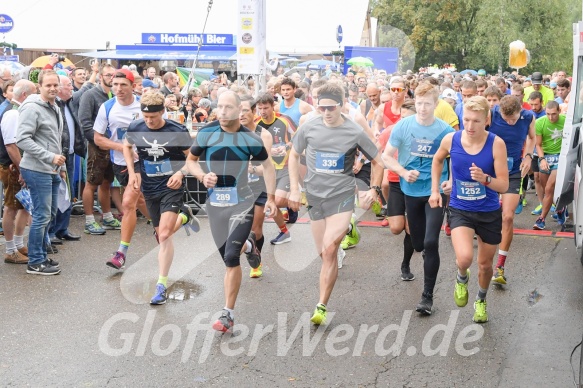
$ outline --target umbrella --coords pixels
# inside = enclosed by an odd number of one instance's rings
[[[204,80],[210,80],[210,77],[213,73],[213,69],[196,68],[194,72],[194,83],[193,87],[199,86]],[[176,72],[179,77],[180,85],[181,87],[185,86],[188,80],[191,70],[190,68],[177,67]]]
[[[352,65],[368,67],[370,67],[374,66],[374,63],[369,58],[363,57],[354,57],[347,61],[347,64]]]
[[[308,66],[313,69],[323,69],[327,66],[331,67],[336,66],[336,63],[332,61],[326,60],[311,60],[309,61],[303,62],[297,65],[297,67],[303,68],[307,68]]]
[[[461,70],[460,75],[464,75],[468,74],[472,75],[476,75],[478,74],[477,71],[471,69],[467,69],[462,71]]]
[[[49,63],[50,55],[46,55],[36,58],[31,64],[31,66],[34,67],[43,68]],[[70,66],[74,67],[75,65],[69,59],[65,58],[65,60],[61,62],[57,63],[60,64],[63,68],[69,66]]]
[[[19,72],[23,69],[24,69],[24,65],[20,64],[19,62],[7,61],[0,61],[0,66],[7,67],[10,69],[11,74],[13,74]],[[1,56],[0,58],[1,60]]]

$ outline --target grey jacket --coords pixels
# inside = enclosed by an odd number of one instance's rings
[[[24,153],[19,167],[38,172],[56,174],[59,170],[55,171],[56,165],[53,164],[54,156],[62,154],[62,147],[61,143],[63,128],[63,122],[59,107],[56,104],[52,106],[48,103],[42,100],[39,94],[32,94],[22,104],[19,110],[17,141],[17,145]]]

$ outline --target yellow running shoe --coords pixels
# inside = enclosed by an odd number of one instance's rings
[[[313,314],[310,321],[316,325],[325,325],[326,323],[327,310],[325,305],[319,303],[316,307]]]
[[[507,284],[507,281],[504,272],[504,267],[497,267],[494,271],[494,273],[492,278],[492,282],[498,284],[503,285]]]
[[[360,233],[356,225],[356,216],[354,213],[351,219],[352,231],[346,235],[343,239],[341,243],[341,248],[345,250],[352,248],[358,244],[360,240]]]
[[[464,283],[460,283],[456,277],[456,282],[454,292],[454,300],[457,306],[459,307],[463,307],[467,305],[468,301],[468,291],[467,289],[469,280],[470,272],[468,268],[466,275],[468,278],[468,282]]]
[[[262,277],[262,264],[260,264],[259,267],[255,268],[251,268],[250,273],[250,278],[258,278]]]
[[[473,321],[476,323],[484,323],[488,322],[487,305],[486,301],[484,300],[477,300],[474,302],[474,306],[475,312],[473,317]]]

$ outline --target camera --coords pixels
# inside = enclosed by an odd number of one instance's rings
[[[64,58],[66,57],[62,55],[58,55],[58,60],[60,62],[64,62],[66,58]],[[51,55],[57,56],[57,55],[58,54],[54,53]]]

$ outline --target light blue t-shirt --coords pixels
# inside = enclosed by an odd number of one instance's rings
[[[432,125],[426,126],[419,125],[416,120],[416,115],[413,115],[399,121],[392,130],[389,141],[392,146],[398,149],[398,161],[401,166],[408,170],[416,170],[420,173],[417,180],[411,184],[407,182],[402,178],[400,178],[401,189],[405,195],[416,197],[431,196],[431,172],[433,157],[439,148],[441,141],[445,135],[455,130],[443,120],[436,118]],[[448,173],[447,162],[445,161],[441,176],[440,183],[448,179]]]

